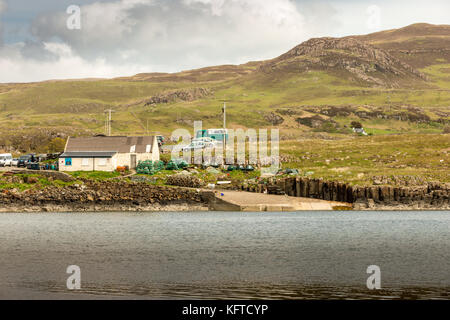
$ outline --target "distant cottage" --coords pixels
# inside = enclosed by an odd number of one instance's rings
[[[364,128],[353,128],[353,132],[356,133],[361,134],[366,136],[368,135]]]
[[[120,136],[95,136],[97,137],[79,138],[69,138],[66,144],[64,153],[60,156],[59,163],[59,171],[114,171],[119,167],[127,166],[131,169],[135,169],[139,161],[150,160],[156,161],[160,160],[160,153],[158,143],[156,136],[136,136],[132,137]]]

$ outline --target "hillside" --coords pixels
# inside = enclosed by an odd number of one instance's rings
[[[416,68],[422,68],[439,63],[444,63],[449,61],[450,57],[450,25],[434,25],[422,23],[418,23],[403,28],[384,31],[362,36],[356,36],[357,39],[368,43],[378,48],[385,50],[397,58]]]
[[[202,119],[206,127],[221,126],[221,107],[223,98],[228,100],[228,122],[230,127],[279,127],[284,140],[311,137],[315,139],[345,139],[353,136],[349,127],[351,121],[361,121],[368,132],[376,135],[441,133],[450,120],[450,26],[439,26],[416,24],[401,29],[385,31],[362,36],[311,39],[272,60],[252,62],[236,66],[230,65],[210,67],[173,74],[151,73],[113,79],[89,79],[20,84],[0,84],[0,147],[12,145],[13,151],[46,150],[50,141],[57,137],[64,138],[68,135],[87,135],[104,132],[105,110],[111,108],[115,111],[113,115],[113,134],[136,134],[156,131],[167,135],[180,126],[192,130],[193,121]]]
[[[342,77],[350,82],[356,83],[362,85],[385,87],[406,87],[414,84],[419,85],[420,81],[426,80],[426,76],[421,73],[410,66],[393,57],[387,52],[381,49],[376,48],[369,44],[354,38],[319,38],[317,39],[311,39],[301,44],[288,52],[273,60],[265,63],[261,66],[261,70],[266,73],[275,72],[302,73],[311,70],[322,70],[330,74]]]

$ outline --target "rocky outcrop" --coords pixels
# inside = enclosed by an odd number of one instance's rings
[[[323,126],[323,125],[327,123],[334,127],[336,127],[336,122],[333,120],[329,119],[325,119],[318,115],[313,115],[315,116],[297,118],[296,121],[297,122],[302,125],[312,128],[319,128]]]
[[[277,58],[269,61],[262,65],[260,69],[263,73],[268,73],[276,71],[302,72],[314,69],[345,71],[354,78],[377,86],[397,87],[400,80],[427,80],[425,75],[381,49],[375,47],[369,44],[354,38],[313,38],[303,43]]]
[[[321,179],[312,179],[300,177],[291,177],[293,178],[273,179],[266,184],[261,184],[249,185],[242,188],[246,191],[255,192],[267,192],[273,194],[285,194],[290,196],[310,198],[351,203],[354,204],[354,208],[362,210],[367,209],[423,209],[446,210],[450,209],[450,184],[428,183],[424,185],[407,187],[401,186],[352,186],[348,184],[330,181],[325,181]]]
[[[194,189],[177,188],[152,185],[147,183],[115,181],[100,182],[87,181],[83,184],[76,184],[65,187],[50,186],[44,189],[31,189],[21,192],[17,190],[4,190],[0,192],[0,211],[59,211],[63,210],[70,211],[160,211],[167,207],[175,210],[177,206],[190,209],[194,208],[207,207],[207,202],[201,192]]]
[[[298,108],[313,114],[313,116],[304,116],[296,119],[299,123],[311,126],[312,121],[308,119],[315,120],[316,122],[322,122],[335,117],[346,117],[355,116],[359,118],[363,121],[376,119],[393,120],[417,123],[424,123],[429,124],[432,122],[437,122],[443,124],[450,123],[450,114],[444,111],[431,108],[427,109],[406,105],[382,106],[378,106],[364,105],[360,106],[356,105],[338,106],[329,105],[315,106],[306,105],[297,107]],[[433,118],[430,117],[431,114]]]
[[[212,94],[211,90],[207,88],[193,88],[191,89],[183,89],[174,91],[170,91],[159,94],[152,97],[145,103],[146,106],[150,105],[159,104],[165,104],[174,102],[178,100],[185,101],[193,101],[208,96]]]
[[[182,187],[195,188],[200,188],[204,186],[204,182],[199,178],[191,175],[183,174],[177,174],[179,175],[175,175],[169,176],[166,182],[169,185]]]
[[[284,118],[277,114],[273,112],[264,115],[264,119],[269,123],[274,126],[282,124],[284,122]]]

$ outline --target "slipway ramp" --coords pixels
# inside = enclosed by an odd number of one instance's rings
[[[316,211],[339,210],[352,210],[352,205],[348,203],[328,201],[316,199],[293,197],[282,195],[275,195],[236,191],[215,191],[213,197],[210,198],[210,209],[217,211],[233,211],[256,212],[278,212],[301,211]]]

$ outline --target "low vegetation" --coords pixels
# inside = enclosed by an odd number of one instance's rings
[[[30,152],[47,153],[62,151],[67,136],[85,136],[104,133],[105,121],[104,109],[114,108],[112,130],[114,135],[134,135],[158,132],[169,137],[174,129],[187,128],[192,134],[194,121],[201,120],[204,128],[222,127],[222,100],[227,100],[227,124],[229,128],[278,128],[280,132],[283,166],[300,169],[302,175],[365,184],[373,183],[373,175],[416,175],[428,180],[449,181],[450,83],[449,26],[437,26],[417,24],[405,28],[356,37],[357,41],[349,39],[308,41],[278,58],[236,66],[220,66],[182,72],[175,74],[140,74],[133,77],[108,80],[70,81],[54,81],[25,84],[0,84],[0,149],[16,154]],[[78,179],[104,180],[119,177],[117,173],[72,173]],[[197,175],[205,181],[215,182],[220,176],[199,169]],[[156,183],[164,183],[168,172],[162,171],[148,179],[156,179]],[[359,136],[353,132],[352,127],[364,129],[368,136]],[[248,179],[234,171],[228,179]],[[170,155],[164,155],[162,159],[168,161]],[[323,45],[328,41],[332,46]]]
[[[49,186],[62,187],[68,186],[81,183],[80,181],[76,181],[68,182],[63,181],[44,176],[37,173],[38,174],[28,174],[0,175],[0,190],[6,191],[7,190],[12,190],[25,191],[31,189],[43,189]]]
[[[315,140],[307,139],[299,141],[283,141],[281,145],[281,153],[286,162],[282,166],[300,169],[302,175],[313,177],[364,185],[373,184],[374,176],[417,176],[422,178],[426,181],[433,181],[450,182],[450,136],[441,134],[429,134],[427,135],[403,135],[357,136],[335,140]]]

